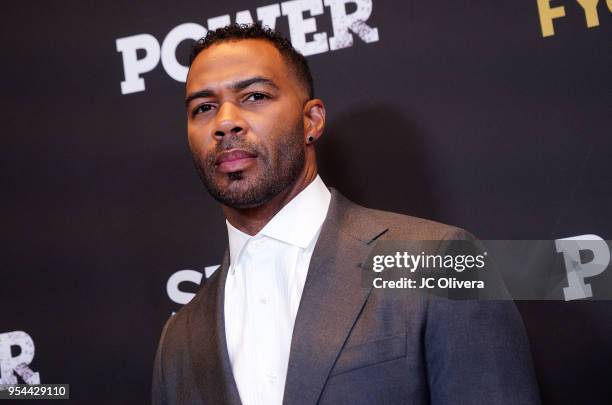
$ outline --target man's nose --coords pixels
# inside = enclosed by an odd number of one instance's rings
[[[241,117],[239,109],[233,102],[226,102],[221,104],[216,118],[216,124],[214,130],[214,137],[223,137],[227,135],[240,135],[246,133],[246,125]]]

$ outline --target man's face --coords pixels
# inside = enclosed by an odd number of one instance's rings
[[[212,196],[223,204],[235,208],[249,208],[258,206],[268,201],[295,182],[304,167],[304,142],[303,107],[307,97],[292,71],[276,48],[265,40],[247,39],[216,44],[201,52],[193,62],[186,82],[189,143],[196,167],[204,184]]]

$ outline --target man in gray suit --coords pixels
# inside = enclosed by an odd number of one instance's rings
[[[220,268],[204,283],[194,299],[167,321],[162,333],[154,365],[153,400],[155,404],[500,404],[537,404],[539,399],[527,341],[520,316],[511,301],[455,301],[413,291],[393,295],[363,283],[362,266],[379,240],[446,240],[471,238],[461,229],[418,218],[364,208],[347,200],[337,190],[327,188],[317,173],[315,143],[326,127],[324,102],[314,97],[312,80],[306,60],[279,34],[256,25],[226,27],[209,33],[195,45],[186,86],[189,143],[198,172],[210,194],[221,203],[228,229],[228,246]]]

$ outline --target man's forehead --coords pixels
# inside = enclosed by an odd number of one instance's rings
[[[246,40],[226,41],[213,45],[200,53],[192,63],[187,80],[187,92],[198,90],[203,88],[228,86],[245,78],[258,76],[267,77],[275,81],[283,81],[288,75],[287,66],[280,53],[274,46],[265,40],[251,39]]]

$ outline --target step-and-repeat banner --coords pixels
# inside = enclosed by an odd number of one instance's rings
[[[609,167],[612,156],[612,0],[439,1],[327,0],[258,1],[116,2],[79,1],[17,2],[2,5],[1,121],[0,330],[0,384],[69,383],[72,403],[149,403],[152,361],[163,322],[191,298],[201,282],[219,264],[227,239],[221,210],[199,182],[187,145],[184,86],[191,43],[211,30],[233,22],[260,22],[284,32],[311,63],[317,95],[327,103],[328,127],[317,148],[322,179],[362,205],[424,217],[463,227],[484,240],[548,240],[560,269],[556,298],[517,300],[529,336],[544,404],[605,403],[612,395],[610,380],[612,318],[610,253],[605,241],[612,239],[612,178]],[[536,255],[525,254],[514,269],[537,268]],[[600,240],[592,251],[568,240]]]

